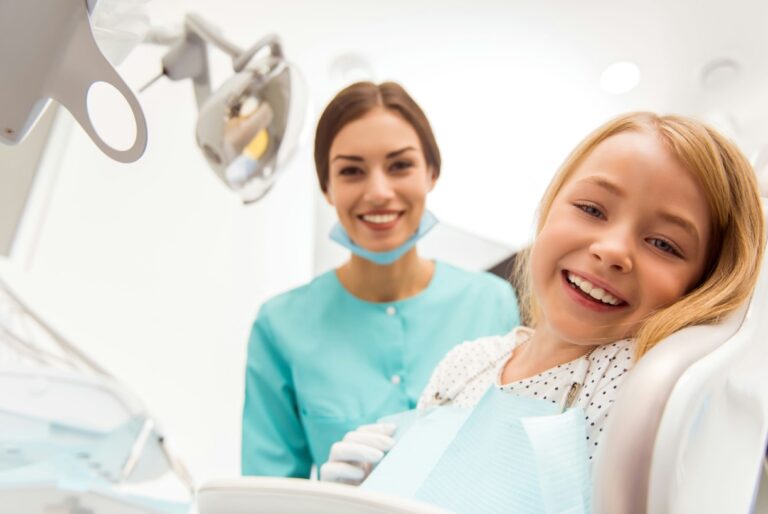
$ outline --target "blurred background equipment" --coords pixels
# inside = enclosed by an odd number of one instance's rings
[[[170,451],[163,431],[138,398],[100,366],[46,324],[18,298],[6,283],[0,280],[0,505],[12,507],[15,514],[50,512],[73,514],[97,512],[143,513],[187,513],[194,485],[184,466]],[[141,493],[141,488],[130,486],[163,479],[167,481],[170,475],[175,476],[179,489],[188,491],[184,500],[152,497]]]

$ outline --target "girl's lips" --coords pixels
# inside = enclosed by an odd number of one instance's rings
[[[569,270],[564,270],[563,273],[567,280],[569,274],[575,275],[581,278],[602,289],[618,300],[622,304],[628,304],[621,294],[620,294],[614,289],[609,285],[597,278],[590,275],[587,275]]]
[[[622,300],[620,304],[614,306],[609,304],[604,303],[590,296],[569,281],[567,277],[567,272],[563,272],[561,275],[566,294],[578,304],[590,310],[598,312],[613,312],[628,306],[627,302]]]

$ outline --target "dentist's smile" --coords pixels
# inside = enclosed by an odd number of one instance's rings
[[[384,231],[392,229],[402,217],[405,211],[372,211],[364,214],[357,215],[357,219],[361,221],[367,228],[377,231]]]

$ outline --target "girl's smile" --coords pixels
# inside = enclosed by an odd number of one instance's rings
[[[628,303],[613,289],[601,282],[591,277],[588,278],[567,270],[562,272],[566,289],[572,292],[575,300],[589,309],[605,312],[627,307]]]

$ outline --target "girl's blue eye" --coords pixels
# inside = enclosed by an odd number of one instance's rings
[[[653,246],[662,251],[679,257],[681,256],[680,252],[670,243],[663,239],[656,238],[652,238],[650,241]]]
[[[587,214],[594,217],[602,219],[605,217],[602,211],[598,208],[593,205],[589,204],[577,204],[576,207],[583,211]]]

